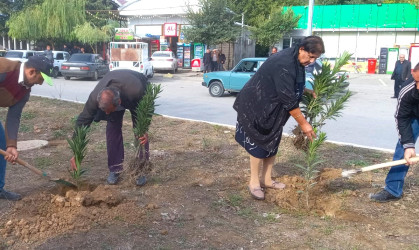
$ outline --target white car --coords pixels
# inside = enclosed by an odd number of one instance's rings
[[[35,51],[31,50],[10,50],[6,52],[5,57],[11,60],[19,61],[23,62],[23,63],[27,61],[29,57],[34,55],[35,53]]]
[[[157,51],[152,54],[151,58],[151,62],[155,71],[166,70],[170,71],[174,73],[176,72],[178,68],[178,64],[177,59],[172,51]]]

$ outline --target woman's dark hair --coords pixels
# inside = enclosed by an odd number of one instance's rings
[[[310,53],[317,54],[321,54],[325,53],[324,43],[323,42],[321,38],[317,36],[308,36],[303,39],[299,45],[299,47]]]

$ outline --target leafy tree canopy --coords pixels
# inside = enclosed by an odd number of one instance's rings
[[[200,0],[199,3],[200,10],[196,12],[188,5],[188,10],[187,17],[191,26],[185,28],[184,31],[186,39],[192,41],[213,45],[219,44],[225,42],[235,41],[240,33],[240,27],[234,24],[236,14],[227,8],[226,0]]]
[[[250,27],[252,34],[258,44],[266,46],[272,46],[281,39],[283,35],[289,32],[297,26],[300,16],[295,16],[293,10],[289,9],[284,13],[282,7],[273,10],[270,14],[269,19],[261,15],[255,18],[256,26]]]
[[[72,40],[72,32],[75,26],[82,24],[85,20],[84,8],[85,4],[84,0],[68,0],[64,1],[48,0],[44,0],[42,4],[32,6],[12,15],[7,23],[9,30],[9,36],[19,39],[36,40],[49,40],[53,45],[53,41],[62,39],[63,40]]]

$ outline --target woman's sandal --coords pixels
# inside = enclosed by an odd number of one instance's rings
[[[252,197],[257,200],[263,200],[265,199],[265,195],[262,189],[263,188],[258,187],[256,188],[250,188],[248,185],[248,189]]]
[[[278,182],[272,180],[272,184],[271,186],[267,186],[262,183],[261,182],[261,187],[264,188],[280,189],[284,189],[286,186],[285,184]]]

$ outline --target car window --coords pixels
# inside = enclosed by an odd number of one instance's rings
[[[64,59],[67,60],[69,59],[70,55],[68,53],[64,53]]]
[[[58,53],[57,52],[56,57],[55,59],[59,60],[63,60],[64,58],[63,53]]]
[[[68,61],[71,62],[76,62],[80,61],[85,62],[92,62],[92,59],[91,54],[73,54]]]
[[[256,72],[257,68],[257,62],[253,61],[242,61],[238,67],[237,67],[235,71],[238,72]]]
[[[7,51],[5,57],[8,58],[23,58],[23,52],[15,51]]]
[[[170,57],[171,55],[169,53],[159,52],[154,52],[152,56],[153,57]]]
[[[34,53],[32,52],[27,52],[26,57],[27,58],[28,58],[34,55]]]

